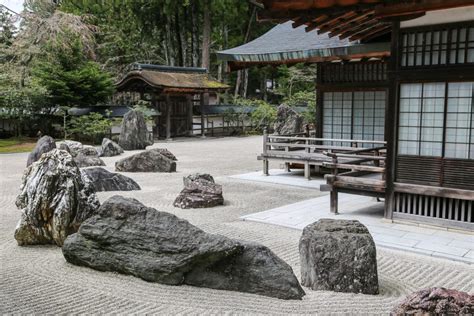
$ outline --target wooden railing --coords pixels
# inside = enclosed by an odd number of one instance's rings
[[[324,163],[329,163],[333,160],[326,154],[353,155],[359,154],[359,164],[368,160],[360,154],[367,153],[376,152],[380,153],[385,147],[385,142],[381,141],[361,140],[335,139],[304,137],[289,135],[270,135],[264,130],[263,141],[263,150],[262,155],[257,158],[263,161],[263,173],[268,176],[269,166],[269,160],[277,160],[284,161],[287,169],[289,169],[289,163],[295,163],[304,164],[305,178],[310,179],[310,165],[320,166],[324,166]],[[329,145],[326,143],[335,143],[348,144],[348,146],[341,146]],[[345,163],[351,159],[343,159],[342,162]],[[372,148],[363,148],[368,145]]]
[[[331,158],[331,162],[323,162],[323,166],[332,169],[331,175],[326,175],[327,185],[320,186],[322,191],[330,191],[330,206],[331,212],[338,213],[338,192],[340,190],[357,194],[375,196],[382,196],[385,191],[386,184],[384,179],[385,175],[385,163],[386,157],[384,156],[386,148],[384,145],[378,147],[359,149],[342,153],[337,153],[325,151],[323,154]]]

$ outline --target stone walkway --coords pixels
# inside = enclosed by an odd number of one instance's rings
[[[276,225],[302,230],[305,226],[322,218],[356,219],[367,226],[378,246],[401,250],[468,263],[474,265],[474,234],[426,226],[411,225],[404,223],[394,223],[383,218],[383,203],[373,198],[355,195],[339,194],[339,202],[340,214],[336,215],[329,212],[329,194],[315,198],[252,214],[246,215],[240,218],[246,221],[251,221]],[[324,183],[322,178],[309,181],[302,178],[299,171],[288,173],[281,170],[270,170],[271,176],[263,176],[261,172],[255,172],[231,177],[245,180],[319,189],[319,184]]]

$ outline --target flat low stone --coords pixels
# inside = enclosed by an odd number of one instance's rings
[[[169,149],[161,148],[154,148],[149,150],[155,151],[174,161],[176,161],[178,160],[175,155],[168,150]]]
[[[101,159],[99,158],[97,150],[92,146],[83,146],[82,148],[78,150],[77,154],[74,156],[74,160],[79,168],[89,167],[94,166],[105,166],[105,162]]]
[[[21,218],[13,235],[19,245],[54,244],[61,246],[68,235],[76,232],[83,221],[92,215],[99,208],[99,202],[89,182],[83,179],[80,172],[71,155],[66,151],[55,149],[47,153],[43,154],[39,160],[28,167],[22,179],[21,191],[16,200],[16,205],[22,212]]]
[[[115,163],[115,167],[116,171],[129,172],[176,172],[176,162],[166,156],[155,150],[147,150],[128,157],[123,158]]]
[[[27,167],[31,165],[34,162],[40,159],[41,155],[48,152],[53,151],[51,150],[56,149],[56,145],[55,140],[51,137],[46,135],[46,136],[41,137],[37,142],[33,151],[29,154],[27,162]]]
[[[299,243],[299,247],[301,267],[301,281],[303,285],[314,290],[326,290],[340,292],[346,292],[370,294],[378,294],[379,291],[375,243],[367,228],[357,220],[344,220],[322,219],[305,227]]]
[[[208,234],[190,223],[171,214],[159,211],[145,206],[135,199],[114,196],[103,203],[96,216],[90,218],[82,224],[78,232],[68,237],[62,249],[64,256],[69,263],[88,267],[102,271],[112,271],[136,276],[148,281],[172,285],[179,285],[183,284],[253,293],[286,299],[299,299],[305,294],[298,282],[290,266],[280,259],[264,246],[244,243],[218,235]]]
[[[141,190],[140,186],[132,179],[123,175],[116,173],[112,173],[101,167],[82,168],[81,171],[82,175],[89,178],[96,192],[101,191],[124,191]]]
[[[421,290],[413,293],[408,296],[392,310],[391,315],[397,316],[408,315],[474,315],[474,296],[464,292],[452,289],[447,289],[438,287]]]
[[[222,186],[215,183],[215,182],[212,176],[208,174],[202,174],[196,173],[183,178],[184,188],[177,197],[174,202],[174,206],[185,209],[190,208],[204,208],[213,207],[224,204],[224,200],[222,192]]]
[[[104,138],[102,142],[99,154],[100,157],[110,157],[117,156],[125,152],[124,151],[116,142],[115,142],[107,138]]]

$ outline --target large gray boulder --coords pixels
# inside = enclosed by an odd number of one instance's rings
[[[37,142],[34,149],[33,150],[29,155],[27,161],[27,167],[31,165],[34,162],[40,159],[41,155],[45,153],[49,152],[56,148],[56,144],[54,139],[52,137],[48,136],[42,136]]]
[[[128,157],[123,158],[115,163],[116,171],[129,172],[176,172],[176,162],[156,150],[147,150]]]
[[[124,151],[116,142],[115,142],[107,138],[104,138],[101,145],[101,148],[99,152],[99,156],[102,157],[111,157],[119,155],[125,152]]]
[[[141,190],[140,186],[132,179],[123,175],[116,173],[112,173],[101,167],[93,167],[89,168],[85,168],[81,169],[81,172],[84,177],[88,177],[96,192],[101,191],[124,191]]]
[[[420,290],[413,293],[408,296],[392,310],[391,315],[395,316],[412,315],[474,315],[474,295],[456,290],[437,287]]]
[[[187,221],[168,213],[158,211],[145,206],[135,199],[113,196],[101,206],[96,216],[90,218],[82,224],[78,232],[68,237],[62,249],[66,260],[73,264],[85,266],[102,271],[113,271],[136,276],[148,281],[172,285],[185,284],[253,293],[286,299],[300,299],[304,293],[290,267],[264,246],[243,243],[218,235],[209,234],[194,226]]]
[[[15,231],[14,236],[19,245],[48,244],[54,244],[61,246],[68,235],[77,231],[82,222],[93,214],[99,208],[99,202],[90,184],[82,176],[71,155],[65,151],[56,149],[42,155],[39,160],[28,167],[22,179],[21,192],[16,200],[16,205],[23,213]]]
[[[148,135],[149,134],[147,128],[145,118],[142,112],[135,110],[131,110],[127,112],[123,118],[119,140],[119,144],[123,149],[128,150],[136,150],[145,149],[149,145],[153,144]]]
[[[322,219],[305,227],[299,245],[301,268],[301,281],[303,285],[315,290],[327,290],[339,292],[348,292],[370,294],[379,294],[375,243],[367,228],[357,220],[344,220]]]
[[[222,192],[222,186],[215,183],[215,182],[212,176],[208,174],[202,174],[196,173],[183,178],[184,188],[177,197],[174,202],[174,206],[185,209],[190,208],[206,208],[225,204]]]
[[[304,131],[303,122],[304,121],[303,117],[292,108],[283,104],[278,107],[277,112],[277,116],[276,120],[274,124],[274,130],[275,134],[282,135],[292,134],[296,133],[300,133]]]
[[[77,153],[74,158],[74,160],[79,168],[89,167],[94,166],[105,166],[105,162],[103,160],[99,158],[97,150],[92,146],[83,146]]]

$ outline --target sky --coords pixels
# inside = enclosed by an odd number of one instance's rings
[[[6,6],[10,9],[18,13],[20,13],[23,9],[23,1],[25,0],[0,0],[0,4],[2,4]]]

